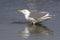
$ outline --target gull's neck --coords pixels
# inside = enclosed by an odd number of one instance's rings
[[[31,13],[27,13],[26,15],[25,13],[25,18],[28,19],[30,14]]]

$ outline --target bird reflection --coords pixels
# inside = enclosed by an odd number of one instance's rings
[[[45,26],[41,24],[31,25],[33,24],[27,24],[24,30],[23,31],[19,31],[19,35],[20,35],[24,38],[28,38],[28,37],[32,35],[30,34],[40,34],[49,35],[52,31]]]
[[[36,33],[40,34],[41,32],[43,34],[51,32],[52,31],[45,26],[41,24],[39,24],[33,25],[31,24],[27,26],[28,29],[30,33],[36,34]]]

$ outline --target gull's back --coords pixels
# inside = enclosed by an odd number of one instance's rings
[[[39,18],[44,16],[49,12],[42,12],[44,11],[40,12],[36,11],[31,11],[30,16],[31,17],[37,20]]]

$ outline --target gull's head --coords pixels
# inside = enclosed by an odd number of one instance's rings
[[[22,9],[20,10],[19,8],[18,12],[21,13],[26,14],[24,15],[29,14],[30,14],[30,11],[26,9]]]

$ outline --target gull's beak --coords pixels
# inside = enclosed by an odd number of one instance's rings
[[[19,9],[18,12],[21,13],[22,13],[22,10]]]

